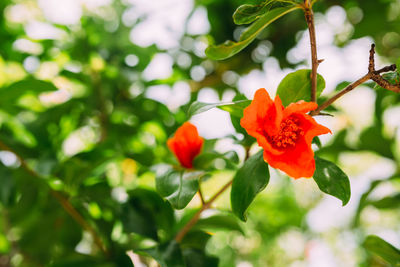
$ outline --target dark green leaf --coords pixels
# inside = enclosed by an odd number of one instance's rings
[[[284,106],[286,106],[290,104],[298,101],[303,100],[307,102],[311,101],[311,80],[310,78],[311,70],[307,69],[303,69],[290,73],[285,76],[278,86],[277,93],[281,99]],[[317,88],[316,93],[317,97],[320,95],[325,87],[325,81],[323,77],[318,74],[317,83]]]
[[[363,244],[363,245],[367,250],[376,255],[380,257],[384,260],[390,264],[394,266],[398,266],[400,263],[400,250],[396,248],[390,244],[379,237],[374,235],[369,235],[366,239]]]
[[[318,136],[317,136],[313,138],[312,143],[318,146],[319,150],[322,146],[321,141],[320,140]]]
[[[138,253],[143,254],[147,254],[154,258],[160,265],[162,267],[185,267],[182,254],[181,249],[178,243],[174,240],[170,241],[170,242],[159,245],[156,247],[148,249],[146,249],[138,251]]]
[[[218,267],[219,259],[215,257],[207,255],[206,254],[203,250],[196,249],[190,248],[186,248],[188,249],[183,249],[183,254],[186,267]]]
[[[253,41],[263,29],[276,20],[284,15],[289,13],[300,8],[297,6],[286,7],[276,8],[270,11],[262,16],[245,30],[240,37],[238,42],[227,41],[223,44],[217,46],[213,45],[209,46],[206,50],[206,54],[210,59],[219,60],[225,59],[231,57],[241,51]]]
[[[264,161],[263,156],[263,151],[261,151],[256,154],[250,157],[238,171],[233,179],[231,194],[231,203],[233,212],[240,220],[246,221],[245,213],[248,207],[259,192],[260,193],[267,185],[270,177],[269,173],[268,164]]]
[[[397,73],[400,74],[400,57],[398,60],[397,58],[396,65]]]
[[[187,233],[184,237],[180,243],[183,249],[188,248],[193,248],[201,250],[204,250],[207,244],[212,235],[203,231],[193,229]]]
[[[241,111],[250,104],[251,100],[241,100],[237,101],[231,102],[211,103],[207,103],[199,102],[196,101],[191,104],[187,112],[187,114],[188,118],[193,117],[192,116],[209,110],[216,107],[220,107],[222,109],[236,114],[240,114],[240,110]]]
[[[242,5],[238,8],[236,10],[233,15],[233,17],[234,23],[238,25],[243,24],[247,24],[252,22],[257,19],[261,16],[265,14],[268,10],[267,2],[265,2],[259,5],[254,5],[246,4]]]
[[[170,234],[172,234],[172,226],[174,222],[173,211],[170,205],[161,198],[155,191],[139,188],[129,192],[129,200],[123,206],[121,217],[125,232],[132,232],[149,237],[155,240],[159,240],[157,233],[159,229],[161,229]]]
[[[348,176],[337,166],[333,163],[329,161],[316,157],[315,159],[316,169],[313,177],[321,191],[331,195],[341,200],[344,207],[349,201],[351,195],[350,184]]]
[[[159,194],[170,202],[175,209],[182,209],[186,207],[198,190],[199,186],[198,178],[205,173],[201,172],[188,172],[171,170],[156,178],[156,188]]]
[[[6,207],[14,203],[15,195],[16,191],[14,178],[13,178],[11,170],[6,167],[0,162],[0,203],[2,203]]]

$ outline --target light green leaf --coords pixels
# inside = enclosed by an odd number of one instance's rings
[[[231,102],[209,103],[205,103],[196,101],[192,103],[187,112],[187,114],[188,118],[193,117],[192,116],[209,110],[213,108],[218,107],[222,109],[238,116],[242,116],[243,109],[248,106],[251,102],[250,100],[240,100],[238,101]]]
[[[333,163],[329,161],[316,157],[315,159],[316,169],[313,177],[321,191],[342,200],[343,206],[347,204],[350,198],[351,194],[350,184],[348,176],[337,166]]]
[[[237,218],[232,215],[226,214],[222,214],[220,215],[216,215],[205,218],[199,220],[193,228],[194,229],[198,229],[205,230],[209,232],[211,231],[222,230],[227,230],[231,231],[232,230],[237,231],[243,234],[244,234],[242,227],[240,226]]]
[[[175,209],[182,209],[186,207],[198,190],[199,186],[199,177],[203,175],[203,172],[188,172],[171,170],[156,178],[156,188],[159,194],[163,197],[167,199]]]
[[[289,13],[295,10],[301,8],[298,6],[291,6],[287,7],[276,8],[263,15],[245,30],[240,37],[238,42],[228,41],[223,44],[219,45],[213,45],[209,46],[206,50],[206,54],[210,59],[219,60],[225,59],[231,57],[241,51],[253,41],[263,29],[276,20],[284,15]]]
[[[250,157],[238,171],[233,179],[231,194],[231,204],[233,213],[240,219],[243,221],[247,220],[245,213],[248,207],[256,196],[259,193],[267,186],[270,177],[269,173],[268,164],[264,161],[263,156],[263,151],[261,151],[256,154]]]
[[[400,250],[396,248],[390,244],[379,237],[374,235],[369,235],[364,242],[363,245],[367,250],[376,255],[380,257],[385,261],[392,265],[393,266],[399,266],[400,264]]]
[[[290,73],[285,76],[278,86],[277,93],[281,99],[284,106],[286,106],[290,104],[298,101],[303,100],[307,102],[311,101],[311,77],[310,79],[311,70],[307,69],[303,69]],[[325,87],[325,81],[323,77],[318,74],[317,79],[317,85],[316,96],[318,97],[322,92]]]
[[[263,3],[259,5],[254,5],[246,4],[242,5],[238,8],[236,10],[233,15],[233,17],[234,23],[238,25],[251,23],[267,12],[268,12],[268,5],[270,1]]]

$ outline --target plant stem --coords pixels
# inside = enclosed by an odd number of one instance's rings
[[[178,233],[175,238],[176,242],[181,242],[183,238],[197,222],[200,218],[201,213],[205,210],[210,208],[212,203],[224,192],[230,187],[233,181],[234,180],[231,180],[223,186],[214,196],[210,198],[210,200],[205,203],[204,204],[200,209],[191,219]]]
[[[98,247],[104,254],[109,255],[109,253],[101,240],[94,229],[83,217],[72,205],[66,197],[61,194],[61,193],[50,188],[50,192],[53,197],[58,201],[63,208],[82,228],[90,233],[95,243]],[[11,152],[16,155],[16,156],[20,162],[22,168],[29,174],[33,177],[41,178],[39,174],[29,167],[24,159],[17,153],[12,149],[2,142],[0,140],[0,149]]]
[[[395,85],[391,84],[383,78],[380,74],[383,73],[396,70],[396,64],[389,65],[382,68],[378,70],[375,70],[375,62],[374,58],[375,52],[375,46],[373,43],[370,50],[369,55],[368,73],[356,81],[347,86],[341,91],[330,98],[322,104],[315,110],[309,113],[313,116],[319,115],[321,111],[325,109],[342,96],[347,93],[351,91],[358,86],[367,81],[371,79],[377,83],[381,87],[394,92],[400,93],[400,84]]]
[[[311,112],[311,115],[316,115],[320,114],[320,112],[329,106],[339,98],[345,94],[351,91],[358,86],[367,81],[370,79],[370,74],[367,74],[365,75],[356,81],[352,83],[339,92],[335,95],[319,106],[318,107],[317,109]]]
[[[312,62],[311,81],[311,100],[312,102],[316,102],[316,98],[317,78],[317,70],[319,63],[317,56],[316,35],[315,30],[314,19],[314,15],[312,9],[311,4],[309,0],[305,0],[304,3],[304,7],[305,17],[307,24],[309,32],[310,37],[311,55]]]

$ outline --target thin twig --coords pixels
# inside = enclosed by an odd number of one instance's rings
[[[367,81],[371,79],[377,83],[381,87],[394,92],[400,93],[400,84],[395,85],[391,84],[380,75],[382,73],[388,72],[396,70],[396,64],[389,65],[382,68],[378,70],[375,70],[375,61],[374,57],[375,53],[375,46],[373,43],[370,50],[369,55],[368,73],[356,81],[347,86],[341,91],[327,100],[327,101],[322,104],[315,110],[309,113],[312,115],[318,115],[322,113],[320,112],[329,106],[339,98],[345,94],[351,91],[358,86]]]
[[[182,241],[183,238],[197,222],[200,218],[201,213],[205,210],[206,210],[210,208],[212,203],[225,191],[230,187],[233,181],[234,180],[231,180],[221,188],[214,196],[210,198],[210,200],[205,203],[200,209],[192,218],[178,233],[174,239],[178,242]]]
[[[95,243],[104,254],[109,255],[109,253],[101,240],[94,229],[83,217],[72,205],[66,197],[61,194],[61,193],[50,188],[50,192],[53,197],[58,201],[63,208],[82,228],[90,233]],[[11,152],[17,157],[20,163],[22,168],[29,174],[33,177],[40,178],[40,175],[28,166],[25,160],[15,151],[4,143],[0,141],[0,150],[3,150]]]
[[[206,204],[205,203],[204,197],[200,186],[199,184],[199,188],[198,192],[201,202],[202,205]]]
[[[314,15],[312,9],[311,4],[309,0],[305,0],[304,3],[304,9],[305,17],[307,24],[309,32],[310,37],[311,55],[312,62],[311,81],[311,100],[312,102],[316,102],[316,98],[317,78],[317,69],[321,61],[318,60],[317,53],[316,37],[314,21]]]

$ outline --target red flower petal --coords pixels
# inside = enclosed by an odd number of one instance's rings
[[[317,108],[317,103],[300,101],[299,102],[290,104],[287,108],[283,107],[278,95],[273,102],[266,90],[262,88],[257,91],[252,102],[244,111],[244,115],[241,121],[241,126],[247,130],[248,134],[256,138],[258,143],[264,150],[264,159],[273,167],[283,171],[293,178],[307,177],[311,177],[315,170],[314,152],[311,148],[312,139],[316,136],[323,134],[330,133],[329,129],[319,124],[310,116],[305,113]]]
[[[167,144],[170,150],[172,151],[183,167],[188,168],[192,168],[194,159],[201,151],[202,146],[204,141],[199,135],[197,129],[194,125],[189,122],[185,122],[181,127],[179,127],[175,134],[172,138],[168,139]]]

